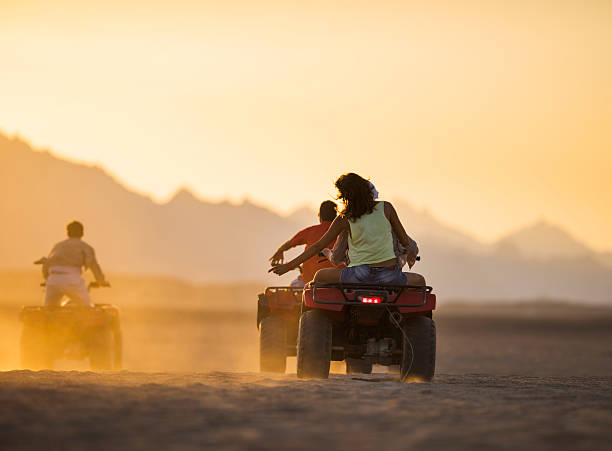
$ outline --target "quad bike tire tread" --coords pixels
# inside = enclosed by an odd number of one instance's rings
[[[409,345],[404,338],[404,341],[401,366],[401,376],[403,380],[415,379],[429,382],[433,379],[435,371],[436,345],[436,332],[435,323],[432,319],[425,316],[405,318],[403,325],[403,330],[410,341]],[[414,355],[412,358],[412,350],[414,350]]]
[[[114,347],[113,342],[114,335],[112,329],[109,327],[99,327],[92,331],[90,339],[90,366],[92,370],[113,370],[113,351]]]
[[[332,347],[332,326],[331,322],[324,312],[317,310],[310,310],[303,313],[300,317],[297,350],[297,374],[298,378],[312,378],[327,379],[329,376]]]
[[[123,353],[123,347],[122,334],[121,330],[117,329],[113,333],[113,368],[115,371],[119,371],[122,369]]]
[[[273,316],[269,316],[262,319],[260,325],[260,371],[264,372],[285,373],[286,367],[286,326],[283,318]]]

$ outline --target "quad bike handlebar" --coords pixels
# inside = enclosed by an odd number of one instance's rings
[[[111,287],[110,283],[107,281],[105,281],[101,283],[97,282],[90,282],[87,287],[88,289],[95,288]]]
[[[106,281],[102,283],[95,282],[91,282],[87,285],[87,289],[88,291],[93,288],[111,287],[110,282]],[[45,282],[41,282],[40,285],[42,287],[46,287],[46,280]]]
[[[108,281],[105,281],[101,282],[91,282],[87,285],[87,289],[88,291],[93,288],[110,287],[111,287],[110,283]],[[47,261],[47,257],[43,257],[33,262],[36,265],[41,265],[46,263]],[[46,286],[46,281],[40,283],[41,288]]]

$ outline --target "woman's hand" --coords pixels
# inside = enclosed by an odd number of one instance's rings
[[[283,263],[284,259],[284,253],[282,249],[280,249],[276,251],[276,253],[269,259],[271,262],[272,266],[276,266]]]
[[[280,264],[274,266],[270,269],[268,271],[269,273],[272,272],[280,276],[290,271],[291,269],[288,264]]]

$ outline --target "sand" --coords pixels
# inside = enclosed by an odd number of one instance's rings
[[[380,366],[372,376],[333,375],[326,381],[301,381],[295,377],[295,358],[290,359],[288,373],[281,376],[257,373],[257,332],[252,307],[222,310],[203,307],[143,308],[142,304],[125,302],[123,325],[125,344],[125,372],[90,373],[84,363],[59,362],[62,369],[78,368],[82,371],[23,371],[18,369],[19,324],[16,320],[17,305],[5,305],[0,312],[1,341],[0,348],[0,420],[0,449],[369,449],[496,449],[547,450],[609,449],[612,438],[612,309],[537,303],[499,305],[443,303],[435,316],[438,329],[437,374],[433,383],[402,384]],[[342,364],[335,364],[334,371],[342,373]]]
[[[298,381],[291,375],[277,377],[252,373],[127,373],[113,374],[41,372],[36,373],[17,371],[0,375],[1,436],[3,445],[17,449],[289,449],[540,449],[604,449],[610,444],[612,419],[611,377],[544,377],[439,374],[433,384],[400,384],[383,375],[363,377],[336,375],[325,381]]]

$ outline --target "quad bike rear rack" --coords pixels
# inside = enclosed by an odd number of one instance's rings
[[[304,288],[302,287],[275,286],[274,286],[272,287],[267,287],[265,290],[265,294],[266,298],[273,292],[274,299],[276,305],[283,306],[293,306],[299,304],[301,301],[301,294]],[[294,300],[299,292],[300,298],[295,302],[280,302],[279,292],[290,292],[292,293]]]
[[[370,291],[377,292],[386,292],[385,301],[381,304],[374,305],[383,305],[396,304],[398,300],[404,291],[418,292],[422,292],[422,302],[419,304],[401,304],[401,307],[416,308],[424,306],[427,301],[427,294],[431,293],[433,289],[431,286],[388,285],[358,284],[352,283],[312,282],[310,285],[313,291],[313,299],[314,303],[332,305],[364,305],[360,300],[350,300],[347,296],[346,290],[354,292],[366,292]],[[345,301],[327,301],[317,298],[317,289],[326,288],[336,289],[340,291]],[[397,292],[390,302],[388,299],[388,295]]]

